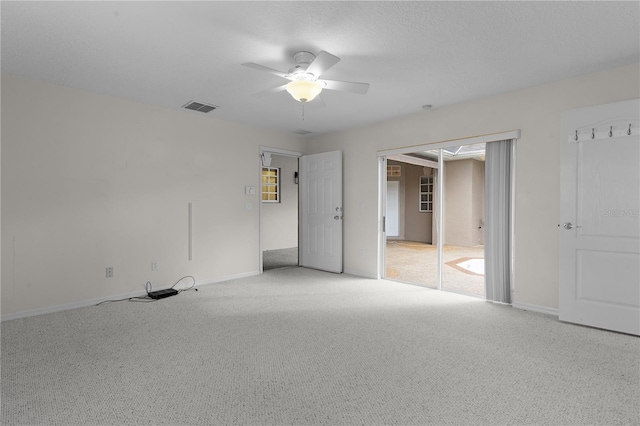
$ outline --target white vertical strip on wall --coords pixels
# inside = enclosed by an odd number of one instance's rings
[[[192,204],[190,201],[188,204],[188,260],[191,261],[192,259]]]

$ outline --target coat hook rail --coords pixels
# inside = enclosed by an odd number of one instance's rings
[[[610,125],[608,132],[602,131],[596,131],[596,127],[592,128],[590,133],[585,132],[581,133],[579,130],[575,130],[575,134],[571,137],[574,141],[578,142],[587,138],[593,139],[606,137],[607,136],[611,138],[617,134],[618,136],[626,134],[626,135],[631,136],[633,133],[632,127],[634,123],[630,123],[626,130],[620,129],[616,132],[613,125]]]

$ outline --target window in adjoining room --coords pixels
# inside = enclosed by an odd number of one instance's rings
[[[387,168],[387,177],[400,177],[401,175],[401,166],[399,165],[388,165]]]
[[[271,167],[262,167],[262,202],[272,202],[276,203],[280,202],[280,182],[279,178],[280,174],[280,169]]]
[[[419,195],[420,193],[419,208],[420,212],[433,212],[433,176],[420,176],[420,188]]]

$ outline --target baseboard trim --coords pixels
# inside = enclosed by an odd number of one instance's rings
[[[69,310],[92,306],[102,302],[114,300],[129,299],[127,298],[144,296],[147,293],[143,290],[132,292],[113,295],[108,297],[104,297],[79,301],[66,304],[57,305],[20,311],[0,316],[0,322],[35,316]]]
[[[345,269],[344,272],[346,274],[367,278],[374,279],[378,279],[379,277],[375,274],[371,274],[366,272],[353,270]]]
[[[260,275],[260,271],[254,271],[250,272],[242,273],[239,274],[229,275],[217,278],[196,281],[196,287],[198,287],[227,281],[232,280],[250,277],[253,276]]]
[[[146,291],[142,290],[132,292],[112,295],[111,296],[84,300],[70,303],[20,311],[0,316],[0,322],[46,314],[81,308],[96,305],[102,302],[126,299],[133,297],[140,297],[146,295]],[[253,272],[243,273],[225,276],[212,279],[197,280],[195,286],[197,287],[237,279],[258,275],[258,270]]]
[[[558,309],[541,306],[522,303],[512,303],[512,307],[519,309],[524,310],[541,313],[555,316],[559,316],[559,312]]]

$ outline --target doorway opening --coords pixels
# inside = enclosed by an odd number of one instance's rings
[[[298,200],[299,196],[298,185],[299,157],[298,153],[263,148],[260,157],[260,185],[259,189],[261,237],[260,241],[261,271],[289,267],[297,267],[299,263],[299,239],[298,232],[299,204]]]
[[[281,255],[288,259],[287,264],[277,262],[276,267],[298,266],[336,273],[343,273],[342,222],[342,151],[335,151],[304,155],[298,152],[284,150],[275,148],[261,147],[259,159],[260,192],[259,215],[259,271],[264,272],[266,259],[268,263],[273,255]],[[289,164],[295,168],[277,167],[277,161],[284,161],[288,158],[293,158]],[[246,187],[247,195],[255,195],[256,190]],[[289,206],[285,206],[285,198],[290,199]],[[271,216],[270,210],[274,210],[278,213]],[[293,186],[288,192],[286,186]],[[263,192],[266,199],[262,201]]]
[[[491,301],[510,304],[515,290],[514,269],[514,250],[515,244],[514,223],[516,142],[520,137],[520,130],[505,132],[402,148],[378,151],[379,210],[378,277],[413,283],[428,287],[483,297]],[[422,214],[421,225],[431,231],[430,238],[426,229],[422,241],[407,226],[403,226],[403,214],[400,213],[399,235],[396,239],[387,237],[386,229],[387,201],[387,179],[405,181],[399,190],[400,205],[414,206],[406,209],[404,223],[409,224],[407,212],[416,211]],[[405,264],[425,268],[419,275],[420,281],[403,278],[392,258],[398,247],[413,254],[413,260],[401,255]],[[407,164],[407,175],[393,176],[387,173],[387,166],[394,163]],[[418,176],[412,176],[415,170],[417,165]]]
[[[387,161],[386,239],[385,244],[385,278],[480,297],[485,297],[484,268],[484,169],[485,143],[477,144],[449,147],[438,150],[426,150],[393,157]],[[442,212],[443,231],[440,237],[436,220],[438,204],[440,197],[443,205]],[[399,224],[397,233],[390,232],[394,217]],[[441,151],[443,159],[442,165],[438,164]],[[398,185],[397,194],[390,189]]]

